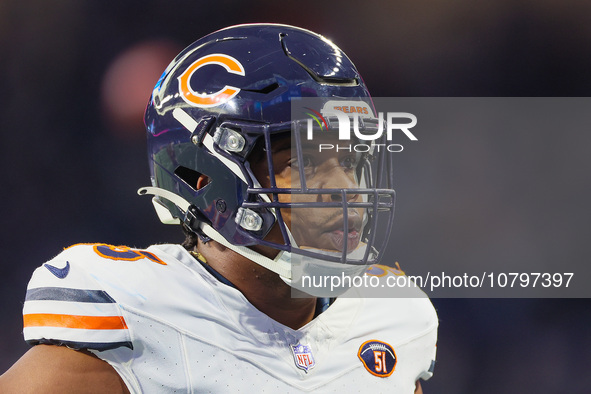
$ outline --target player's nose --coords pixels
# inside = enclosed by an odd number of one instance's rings
[[[341,167],[336,167],[328,173],[327,172],[322,188],[330,189],[356,189],[360,187],[352,174],[347,172]],[[344,191],[321,195],[322,202],[341,202],[344,200],[351,202],[357,200],[359,196],[354,190]]]

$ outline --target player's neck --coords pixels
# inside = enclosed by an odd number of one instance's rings
[[[316,298],[312,297],[294,298],[292,294],[292,288],[282,281],[278,275],[229,249],[228,249],[213,241],[206,244],[199,243],[199,251],[210,266],[240,290],[253,306],[274,320],[293,329],[299,329],[308,323],[314,318],[316,307]]]

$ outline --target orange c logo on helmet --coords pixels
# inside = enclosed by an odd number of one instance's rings
[[[183,99],[189,104],[198,107],[212,107],[220,105],[232,99],[235,95],[239,93],[240,88],[226,85],[220,90],[214,93],[208,94],[195,92],[190,86],[190,80],[193,74],[200,68],[207,65],[218,65],[224,67],[228,73],[244,76],[245,74],[244,68],[240,62],[231,56],[223,54],[211,54],[200,58],[194,62],[178,77],[179,83],[179,91]]]

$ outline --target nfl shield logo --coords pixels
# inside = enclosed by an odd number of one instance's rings
[[[312,352],[311,347],[307,345],[297,344],[295,345],[290,345],[291,348],[294,355],[294,360],[297,367],[304,370],[307,373],[309,369],[313,368],[315,365],[315,361]]]

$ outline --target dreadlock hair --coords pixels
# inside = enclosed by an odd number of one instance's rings
[[[193,251],[197,245],[198,243],[198,237],[196,233],[191,230],[188,226],[183,223],[182,226],[183,233],[185,234],[185,238],[181,245],[187,250],[189,251]]]

